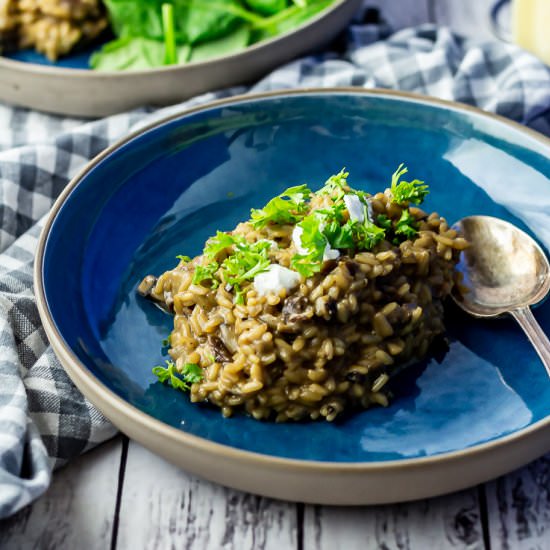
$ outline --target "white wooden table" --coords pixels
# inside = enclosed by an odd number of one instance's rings
[[[76,460],[56,474],[48,492],[32,506],[0,524],[0,549],[7,549],[164,549],[215,550],[222,549],[310,550],[408,549],[429,550],[458,548],[477,549],[550,550],[550,454],[511,474],[486,484],[447,496],[410,503],[387,506],[341,508],[280,502],[227,489],[196,478],[172,466],[134,442],[120,436]],[[486,37],[490,35],[486,15],[491,0],[370,0],[368,4],[381,7],[386,19],[396,28],[430,21],[448,25],[462,34]]]

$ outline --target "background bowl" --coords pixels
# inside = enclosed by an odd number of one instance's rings
[[[22,106],[66,115],[90,117],[104,116],[145,105],[164,105],[173,104],[203,92],[254,81],[279,65],[329,43],[347,24],[360,7],[362,0],[339,0],[334,5],[310,19],[307,23],[292,31],[279,36],[253,45],[241,52],[207,61],[140,71],[103,72],[88,70],[89,52],[68,56],[55,65],[33,51],[20,52],[8,58],[0,56],[0,100]]]
[[[241,414],[225,420],[217,408],[189,403],[188,397],[156,381],[150,367],[162,363],[161,341],[171,330],[173,318],[136,295],[136,286],[147,273],[159,274],[176,264],[176,254],[196,255],[215,230],[228,230],[284,187],[307,182],[315,189],[345,165],[350,171],[350,185],[374,192],[388,186],[391,174],[399,163],[406,162],[412,175],[428,181],[431,191],[424,208],[440,212],[451,222],[468,214],[487,214],[507,219],[536,236],[544,247],[550,246],[550,168],[547,139],[521,127],[467,107],[399,93],[342,89],[277,93],[224,100],[164,121],[127,139],[102,154],[73,181],[56,204],[42,236],[36,263],[36,291],[42,319],[53,347],[76,385],[123,431],[161,455],[192,472],[233,487],[281,498],[332,504],[364,504],[419,498],[467,487],[511,470],[550,449],[550,382],[536,354],[512,320],[480,322],[450,307],[447,320],[450,348],[447,355],[418,363],[393,381],[394,400],[388,408],[374,408],[334,422],[276,423],[255,421]],[[550,302],[535,312],[543,328],[550,331]]]

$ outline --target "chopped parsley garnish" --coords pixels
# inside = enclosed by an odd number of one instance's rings
[[[193,284],[200,284],[204,281],[211,281],[212,286],[213,290],[219,286],[219,282],[215,276],[219,268],[219,264],[215,261],[213,261],[205,265],[197,265],[192,280]]]
[[[393,175],[390,189],[391,201],[404,207],[399,221],[384,215],[378,215],[372,220],[369,215],[370,194],[350,188],[347,181],[349,173],[344,169],[329,178],[315,195],[306,184],[289,188],[271,200],[262,209],[252,209],[249,223],[257,230],[269,224],[276,225],[295,224],[299,231],[298,253],[291,258],[290,267],[304,277],[310,277],[321,270],[326,257],[336,257],[335,251],[352,256],[357,252],[371,250],[379,243],[385,239],[398,246],[403,240],[414,238],[418,232],[417,221],[408,208],[409,204],[420,204],[428,193],[428,186],[416,179],[410,182],[401,179],[408,171],[402,163]],[[236,304],[243,304],[247,285],[259,274],[268,270],[272,260],[269,253],[275,243],[264,238],[250,244],[243,235],[218,232],[204,246],[202,264],[195,266],[193,284],[206,282],[213,290],[223,285],[234,293]],[[179,256],[180,261],[190,261],[186,256]]]
[[[324,253],[327,245],[327,239],[321,230],[322,216],[314,212],[303,219],[297,226],[301,231],[300,239],[302,247],[308,251],[306,254],[295,254],[291,260],[291,267],[303,276],[308,277],[319,271],[322,265]]]
[[[248,243],[242,235],[234,235],[217,231],[216,235],[207,241],[203,253],[209,263],[196,266],[193,280],[193,284],[200,284],[204,281],[210,281],[211,288],[215,289],[222,283],[231,287],[235,292],[235,303],[244,303],[243,284],[253,280],[256,275],[267,270],[271,262],[268,256],[268,251],[272,246],[272,242],[265,240],[258,241],[254,243]],[[223,252],[227,252],[226,256],[222,261],[218,256]]]
[[[371,250],[377,244],[385,238],[385,230],[371,222],[367,216],[364,222],[352,222],[352,229],[357,250]]]
[[[203,378],[203,371],[199,365],[192,363],[185,363],[181,372],[178,371],[175,365],[172,361],[166,360],[166,367],[156,366],[152,369],[153,374],[155,374],[161,383],[168,383],[174,388],[183,391],[189,390],[191,384],[200,382]]]
[[[224,282],[232,287],[235,291],[235,302],[239,304],[244,303],[244,294],[242,286],[245,282],[252,281],[256,275],[267,270],[271,262],[268,256],[268,251],[271,247],[271,243],[267,241],[258,241],[254,243],[249,243],[245,242],[236,243],[234,253],[229,255],[224,261],[221,266],[221,275]]]
[[[216,235],[207,240],[203,253],[208,259],[216,259],[219,253],[239,243],[245,243],[246,241],[244,237],[223,232],[217,231]]]
[[[416,219],[412,216],[408,210],[403,210],[402,214],[400,218],[397,222],[395,227],[395,231],[396,235],[404,235],[408,239],[412,239],[416,236],[418,232],[416,226]]]
[[[346,250],[351,253],[356,250],[370,250],[385,237],[385,230],[375,224],[369,219],[368,210],[365,199],[361,198],[363,205],[363,221],[349,219],[342,224],[345,219],[343,212],[345,208],[343,197],[347,194],[346,189],[342,187],[342,193],[339,199],[333,199],[334,203],[331,207],[317,210],[303,219],[297,225],[301,230],[300,238],[302,247],[306,249],[309,253],[295,255],[291,261],[292,268],[305,277],[309,277],[321,270],[323,263],[325,251],[328,247],[335,250]],[[331,192],[334,196],[335,190],[345,179],[346,174],[342,172],[332,180],[330,184],[335,186]],[[335,195],[340,196],[337,190]]]
[[[305,184],[286,189],[282,194],[272,199],[261,209],[251,209],[251,223],[255,228],[259,228],[263,227],[269,223],[284,224],[290,224],[298,221],[303,218],[308,209],[308,201],[312,192]]]
[[[386,232],[392,230],[393,226],[392,224],[392,220],[385,215],[378,215],[376,220],[379,227],[383,228]]]
[[[417,204],[421,204],[428,193],[428,186],[424,182],[417,179],[410,182],[404,180],[400,181],[400,178],[408,172],[408,169],[402,163],[392,176],[392,179],[390,191],[394,202],[400,205],[405,205],[410,203]]]
[[[318,194],[330,196],[334,201],[338,201],[342,199],[346,193],[347,185],[347,179],[350,173],[342,169],[339,173],[330,177],[325,183],[324,187],[318,191]]]
[[[350,219],[345,224],[341,225],[341,221],[336,218],[327,223],[323,230],[323,233],[327,239],[330,245],[334,249],[352,249],[355,247],[353,223]]]

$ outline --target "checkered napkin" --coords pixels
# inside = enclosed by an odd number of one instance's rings
[[[92,157],[136,127],[187,107],[237,93],[304,87],[347,86],[394,88],[460,101],[506,116],[550,135],[550,69],[535,58],[513,46],[498,42],[476,43],[456,37],[448,29],[426,26],[402,31],[389,37],[384,25],[355,22],[328,53],[298,60],[278,69],[250,89],[238,88],[204,95],[179,105],[156,111],[146,108],[92,122],[52,116],[0,104],[0,369],[0,517],[7,517],[42,494],[49,485],[53,469],[112,436],[116,430],[76,389],[52,352],[40,322],[33,294],[32,267],[38,236],[48,210],[65,185]]]

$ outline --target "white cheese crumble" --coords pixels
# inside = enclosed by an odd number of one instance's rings
[[[328,242],[327,243],[324,251],[323,258],[324,261],[337,259],[340,255],[340,254],[339,250],[331,248]]]
[[[293,230],[292,235],[292,241],[299,255],[306,255],[309,251],[303,247],[301,239],[303,234],[303,228],[296,225]]]
[[[357,221],[361,223],[365,221],[364,211],[365,205],[357,195],[350,194],[346,194],[343,198],[351,220],[353,221]]]
[[[284,289],[288,291],[294,288],[300,283],[301,277],[298,273],[282,266],[278,264],[271,264],[265,272],[260,273],[254,277],[253,284],[258,294],[264,296],[271,292],[277,293]]]
[[[303,232],[303,228],[295,225],[292,235],[292,240],[299,255],[307,255],[309,252],[309,250],[303,247],[301,239]],[[332,249],[327,241],[323,256],[323,261],[332,260],[336,259],[340,256],[340,252],[336,249]],[[322,228],[319,229],[322,231]]]

